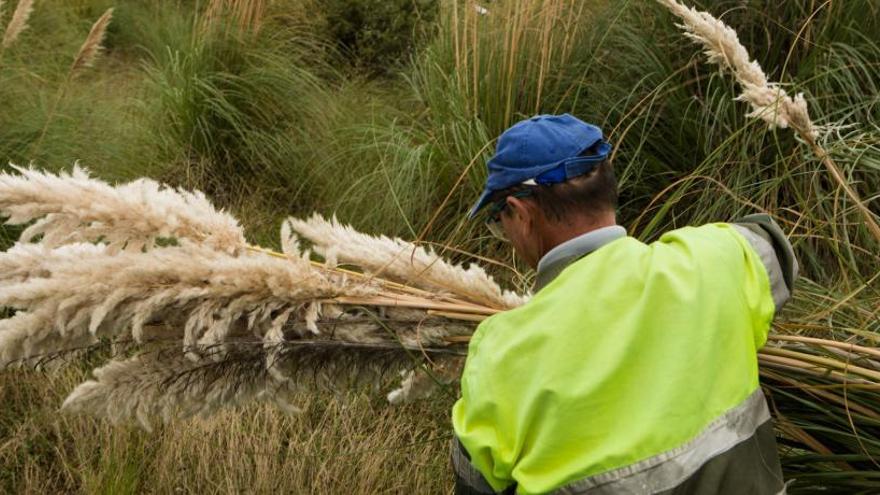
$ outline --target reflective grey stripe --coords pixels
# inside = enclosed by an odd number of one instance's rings
[[[771,293],[775,304],[776,310],[779,311],[791,295],[789,288],[786,283],[781,266],[771,242],[744,226],[733,224],[733,228],[747,240],[760,257],[768,275],[770,282]]]
[[[788,238],[779,226],[767,214],[753,214],[742,218],[733,223],[747,228],[772,244],[776,252],[776,256],[782,268],[784,277],[789,290],[793,290],[794,283],[798,276],[798,263],[792,246]]]
[[[453,438],[451,447],[452,449],[452,461],[454,470],[460,481],[465,484],[471,489],[479,493],[492,494],[496,493],[494,489],[490,486],[483,476],[473,465],[468,458],[458,438]]]
[[[741,403],[711,423],[696,438],[677,448],[628,466],[586,478],[567,485],[553,492],[555,494],[603,495],[607,494],[624,495],[649,494],[671,489],[679,485],[699,470],[706,462],[730,449],[753,436],[760,425],[769,420],[770,416],[763,393],[759,388]]]

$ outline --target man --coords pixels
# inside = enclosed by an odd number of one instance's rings
[[[769,411],[758,381],[757,351],[765,343],[773,315],[789,297],[798,268],[790,246],[779,228],[767,216],[752,216],[734,224],[715,224],[674,230],[648,246],[628,236],[616,222],[616,181],[608,158],[611,150],[600,129],[567,115],[542,115],[517,123],[500,137],[484,191],[470,216],[483,212],[491,230],[508,238],[518,254],[537,271],[536,294],[525,306],[493,316],[480,325],[472,338],[461,384],[462,396],[453,409],[454,442],[453,453],[457,493],[676,494],[773,494],[785,492]]]

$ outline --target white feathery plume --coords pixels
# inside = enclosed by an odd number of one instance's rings
[[[115,360],[94,371],[94,378],[79,385],[65,400],[62,409],[69,412],[85,413],[119,422],[135,419],[149,430],[155,417],[166,422],[171,419],[196,415],[207,416],[222,407],[266,399],[287,412],[298,412],[290,400],[293,391],[309,389],[319,384],[333,386],[339,381],[372,383],[374,378],[383,376],[383,371],[366,367],[359,361],[391,347],[370,347],[365,344],[360,350],[367,353],[349,359],[348,363],[329,365],[334,359],[332,342],[305,341],[305,348],[285,348],[281,345],[255,342],[245,342],[228,350],[209,349],[220,356],[208,355],[200,361],[193,361],[173,349],[162,348],[146,352],[126,360]],[[392,394],[395,403],[414,400],[431,394],[437,383],[450,383],[458,376],[463,359],[459,356],[434,368],[431,376],[422,371],[416,372],[405,385],[408,391]],[[357,350],[352,347],[336,349],[335,357]],[[322,372],[315,372],[313,366],[329,367]],[[306,380],[302,379],[301,368],[309,370]],[[318,348],[310,349],[309,343],[323,348],[323,354]],[[397,359],[409,359],[398,352]],[[301,367],[303,360],[312,362]],[[312,350],[319,352],[309,357]]]
[[[792,98],[778,84],[769,82],[759,63],[751,58],[747,50],[741,43],[735,30],[708,13],[684,6],[676,0],[657,0],[682,20],[681,28],[685,31],[685,35],[703,46],[709,62],[717,64],[722,68],[731,72],[742,87],[742,92],[738,99],[749,103],[754,110],[748,115],[762,119],[772,127],[784,128],[793,127],[815,139],[818,134],[809,116],[806,100],[801,93]]]
[[[124,360],[113,361],[94,371],[94,378],[79,385],[65,400],[62,409],[67,412],[85,413],[119,423],[135,419],[149,430],[155,417],[164,421],[196,415],[208,416],[220,408],[259,400],[269,401],[286,412],[299,412],[291,400],[295,391],[312,389],[316,384],[334,386],[340,380],[350,383],[373,383],[375,378],[383,376],[383,370],[366,368],[359,361],[381,351],[380,347],[362,346],[362,354],[318,373],[310,371],[304,380],[298,372],[301,359],[316,361],[305,365],[306,369],[323,366],[334,359],[331,346],[326,342],[306,342],[319,345],[312,350],[307,344],[304,349],[274,352],[282,346],[270,349],[256,342],[221,352],[223,359],[214,359],[210,356],[195,363],[174,350],[158,349]],[[453,380],[462,360],[458,358],[451,367],[441,368],[437,375],[443,384]],[[434,388],[417,378],[407,397],[415,400],[419,389],[426,394]],[[337,358],[342,353],[353,352],[355,348],[343,348],[335,350]],[[310,358],[311,350],[319,354]],[[273,363],[266,367],[267,360]]]
[[[70,69],[70,74],[80,69],[92,66],[100,53],[103,49],[103,43],[106,33],[107,28],[112,18],[113,8],[109,8],[102,15],[92,26],[88,35],[74,59]]]
[[[95,256],[99,256],[106,253],[106,246],[99,244],[74,244],[63,246],[51,251],[41,244],[17,243],[4,253],[0,253],[0,284],[7,284],[21,281],[36,277],[41,279],[51,275],[46,268],[46,257],[50,256],[56,260],[66,259],[74,261]]]
[[[291,231],[289,222],[283,222],[281,228],[280,237],[280,241],[282,249],[282,253],[287,256],[308,258],[308,256],[303,253],[300,248],[297,237]]]
[[[58,88],[57,93],[48,110],[46,119],[38,138],[30,146],[31,151],[39,149],[47,133],[55,115],[56,110],[63,99],[74,77],[83,69],[92,66],[103,49],[103,41],[113,13],[113,8],[109,8],[92,26],[88,35],[75,56],[65,79]]]
[[[434,391],[437,385],[430,375],[420,369],[408,370],[401,371],[401,386],[387,394],[387,399],[390,404],[394,405],[398,405],[415,401],[431,395]]]
[[[194,362],[178,352],[162,350],[148,352],[124,361],[113,361],[95,371],[93,379],[78,386],[64,402],[63,409],[107,418],[116,423],[136,419],[148,430],[151,426],[151,418],[158,417],[166,422],[170,419],[195,415],[208,415],[223,407],[259,400],[267,400],[288,413],[299,411],[289,400],[293,391],[312,388],[318,384],[333,387],[340,381],[374,383],[372,378],[383,376],[382,365],[377,369],[366,368],[362,360],[373,359],[375,353],[397,348],[397,344],[376,338],[384,331],[364,333],[380,347],[371,348],[368,341],[350,348],[352,341],[335,341],[343,346],[334,353],[310,354],[309,343],[333,350],[334,341],[300,341],[307,345],[297,353],[296,341],[285,340],[280,321],[289,317],[289,310],[281,314],[264,337],[263,343],[243,341],[227,350],[216,348],[209,349],[203,359]],[[448,384],[458,377],[463,360],[461,355],[435,362],[430,375],[421,370],[411,375],[405,375],[404,391],[393,393],[388,397],[396,404],[426,397],[436,389],[438,384]],[[349,357],[347,362],[332,364],[333,360],[359,349],[367,353]],[[397,353],[398,365],[410,360],[404,353]],[[343,321],[335,323],[334,327],[352,329]],[[300,369],[307,369],[307,379],[302,379]],[[323,372],[315,371],[315,367],[326,368]],[[416,348],[410,346],[410,352],[417,352]],[[312,362],[301,365],[303,360]]]
[[[0,321],[0,361],[9,363],[63,350],[74,340],[79,344],[100,337],[118,337],[128,331],[136,341],[147,341],[146,326],[154,320],[178,322],[177,333],[164,336],[181,339],[185,351],[225,343],[241,322],[250,322],[250,333],[263,334],[255,323],[265,326],[266,308],[299,307],[304,327],[314,326],[306,304],[315,300],[343,296],[364,298],[376,294],[378,285],[348,282],[338,275],[314,269],[305,259],[283,259],[257,254],[236,257],[197,245],[187,244],[144,252],[123,252],[110,256],[102,246],[83,244],[54,249],[43,246],[20,245],[0,255],[0,305],[19,309],[22,316]]]
[[[512,308],[525,303],[525,297],[503,290],[477,264],[472,264],[467,268],[447,262],[430,250],[400,239],[383,236],[376,237],[361,233],[348,226],[341,224],[334,218],[329,221],[317,214],[306,220],[293,218],[287,219],[291,229],[312,243],[315,251],[323,256],[336,259],[340,262],[354,264],[380,277],[388,278],[423,289],[446,291],[474,303],[500,309]]]
[[[284,324],[289,320],[291,312],[293,308],[290,308],[274,319],[271,325],[263,338],[264,346],[267,350],[266,363],[266,368],[275,380],[282,382],[287,382],[293,379],[289,375],[285,373],[282,367],[278,365],[282,358],[283,344],[285,340],[283,329]]]
[[[21,234],[20,240],[27,242],[41,235],[41,243],[50,247],[73,243],[103,241],[111,252],[122,249],[133,251],[152,248],[160,238],[188,239],[212,248],[232,253],[242,249],[246,244],[242,228],[234,217],[213,207],[202,193],[170,189],[152,180],[142,179],[114,187],[105,182],[89,177],[88,171],[76,165],[70,174],[65,173],[55,174],[14,166],[18,174],[0,173],[0,214],[8,217],[7,224],[22,224],[37,220]]]
[[[221,407],[242,404],[256,400],[280,399],[284,391],[279,389],[266,371],[260,353],[244,352],[233,355],[227,363],[193,363],[178,353],[153,351],[120,361],[112,361],[93,372],[95,379],[80,384],[64,401],[61,409],[67,412],[85,413],[119,423],[135,419],[147,430],[152,429],[152,418],[159,418],[165,422],[175,418],[210,415]]]
[[[32,12],[33,8],[33,0],[20,0],[4,33],[2,41],[2,48],[5,49],[12,45],[18,37],[27,27],[27,23]]]
[[[751,58],[747,50],[740,42],[736,32],[720,20],[708,13],[684,6],[676,0],[656,0],[682,20],[679,27],[685,31],[685,35],[703,46],[709,62],[717,64],[732,73],[742,87],[742,94],[736,99],[750,103],[753,110],[748,116],[762,119],[772,127],[793,128],[821,161],[835,180],[854,203],[862,215],[866,226],[876,240],[880,243],[880,226],[875,215],[862,200],[857,191],[849,184],[849,180],[827,151],[819,143],[819,129],[813,123],[809,115],[808,106],[802,93],[792,98],[776,83],[769,82],[761,66]]]
[[[460,376],[464,365],[464,358],[448,358],[441,361],[432,362],[429,366],[406,370],[401,372],[401,386],[387,394],[387,400],[393,405],[397,405],[412,402],[426,398],[433,394],[441,386],[450,384]]]

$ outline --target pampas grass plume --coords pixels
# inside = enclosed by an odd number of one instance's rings
[[[772,128],[778,127],[783,128],[793,127],[814,139],[819,136],[808,114],[806,101],[801,94],[792,99],[778,84],[769,82],[767,76],[758,62],[751,59],[749,52],[741,43],[735,30],[710,14],[683,5],[676,0],[657,0],[682,20],[680,27],[685,31],[685,35],[703,46],[704,51],[709,61],[732,73],[742,88],[742,92],[738,99],[749,103],[753,110],[750,116],[762,119]]]
[[[75,165],[71,173],[53,174],[11,165],[16,173],[0,172],[0,215],[8,217],[7,223],[20,225],[35,222],[21,232],[19,240],[26,243],[38,237],[41,243],[51,248],[73,243],[101,241],[107,244],[111,251],[151,249],[159,238],[171,238],[196,242],[208,247],[230,253],[243,249],[246,244],[243,229],[232,215],[216,209],[202,193],[171,189],[149,179],[142,179],[116,186],[90,177],[87,170]]]
[[[335,219],[327,220],[317,214],[308,219],[288,218],[290,228],[313,244],[315,251],[329,260],[355,264],[367,270],[375,276],[388,278],[429,291],[446,291],[463,297],[471,302],[499,309],[509,309],[521,305],[526,301],[524,297],[501,289],[495,281],[480,267],[474,264],[466,268],[446,261],[432,251],[400,239],[383,236],[372,236],[361,233],[346,225],[341,224]]]
[[[16,8],[4,34],[2,42],[2,48],[7,48],[13,44],[21,33],[27,28],[27,23],[33,9],[33,0],[20,0]]]
[[[802,93],[791,98],[777,83],[769,82],[759,63],[751,59],[747,50],[741,43],[735,30],[710,14],[683,5],[676,0],[656,0],[682,20],[680,27],[687,37],[702,45],[709,62],[717,64],[723,69],[731,72],[742,88],[742,94],[736,99],[749,103],[752,107],[751,117],[763,119],[772,128],[793,128],[808,145],[860,211],[868,229],[876,239],[880,242],[880,225],[875,218],[875,214],[868,209],[839,167],[824,148],[819,143],[819,131],[810,118],[807,102]]]
[[[106,33],[106,30],[112,18],[113,8],[109,8],[93,25],[87,37],[76,56],[70,72],[74,72],[82,68],[91,67],[103,48],[102,44]]]

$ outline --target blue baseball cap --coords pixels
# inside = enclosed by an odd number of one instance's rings
[[[611,145],[604,141],[602,130],[569,114],[557,115],[540,115],[518,122],[503,133],[499,138],[495,154],[488,162],[488,176],[483,193],[470,212],[469,218],[474,218],[481,209],[489,203],[489,199],[494,193],[531,180],[536,184],[545,185],[560,183],[589,172],[606,159],[612,149]],[[588,156],[578,156],[594,146],[596,153]]]

